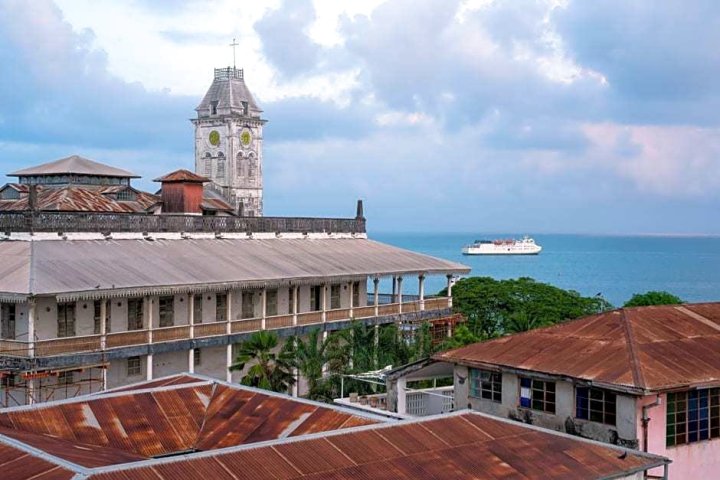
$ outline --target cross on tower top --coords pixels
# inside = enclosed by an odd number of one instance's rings
[[[229,45],[232,47],[233,51],[233,69],[237,68],[236,67],[236,46],[240,46],[239,45],[236,41],[236,38],[233,38],[233,40],[231,44]]]

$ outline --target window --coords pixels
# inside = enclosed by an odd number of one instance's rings
[[[76,332],[75,327],[75,304],[66,303],[64,304],[58,304],[57,309],[57,334],[58,338],[75,336]]]
[[[195,324],[202,323],[203,319],[203,294],[199,294],[194,296],[193,303],[193,318]]]
[[[220,177],[224,177],[225,175],[225,157],[224,155],[222,152],[218,153],[217,164],[217,169],[216,176]]]
[[[353,292],[352,295],[352,307],[356,307],[360,306],[360,282],[357,281],[352,283]]]
[[[212,175],[212,160],[210,152],[206,152],[204,158],[204,173],[207,177]]]
[[[128,299],[128,330],[142,330],[144,322],[143,307],[143,299]]]
[[[126,190],[119,191],[116,196],[117,200],[120,201],[135,201],[137,200],[137,196],[135,192],[129,189],[124,189]]]
[[[60,385],[70,385],[74,383],[74,372],[59,372],[57,376],[57,384]]]
[[[254,318],[254,297],[252,292],[242,292],[242,309],[241,318],[245,319]]]
[[[555,413],[555,382],[520,377],[520,406],[553,414]]]
[[[706,389],[672,393],[667,393],[666,443],[668,447],[696,442],[720,437],[720,388]]]
[[[247,166],[248,175],[246,175],[250,178],[254,177],[256,174],[256,161],[254,155],[251,153],[249,156]]]
[[[227,321],[227,308],[228,298],[227,293],[217,293],[216,296],[216,321],[219,322]]]
[[[201,349],[196,347],[193,351],[193,365],[196,367],[201,365]]]
[[[502,402],[502,374],[498,372],[494,372],[476,369],[470,369],[470,395],[479,398],[491,400],[495,402]]]
[[[330,309],[337,309],[341,308],[341,285],[332,285],[331,288]]]
[[[170,327],[174,325],[174,298],[170,296],[159,297],[159,328]]]
[[[217,113],[218,101],[211,101],[210,105],[211,109],[211,115],[217,115]]]
[[[96,300],[94,303],[94,334],[101,334],[101,323],[102,305],[102,301]]]
[[[616,394],[602,389],[585,387],[576,387],[576,417],[580,419],[590,420],[590,421],[612,425],[616,425]]]
[[[247,101],[243,101],[241,102],[242,106],[242,114],[246,116],[248,115],[248,103]]]
[[[11,388],[15,387],[16,383],[15,379],[15,375],[9,374],[2,374],[4,375],[0,375],[0,387],[7,388]]]
[[[136,376],[141,375],[142,371],[141,364],[141,357],[137,356],[127,358],[127,376]]]
[[[288,290],[288,313],[293,314],[293,313],[297,313],[295,310],[295,288],[291,286]]]
[[[15,304],[2,304],[0,307],[0,338],[4,339],[13,340],[16,338],[16,308]]]
[[[310,311],[318,311],[322,309],[322,297],[321,292],[322,286],[313,286],[310,290]]]
[[[277,304],[278,296],[278,290],[266,290],[266,316],[273,316],[278,314],[278,302]]]

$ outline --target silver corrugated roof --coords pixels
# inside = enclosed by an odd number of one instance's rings
[[[65,174],[86,175],[127,178],[140,178],[140,177],[128,171],[107,165],[76,155],[72,155],[55,161],[24,169],[8,174],[8,176],[60,175]]]
[[[304,283],[317,278],[347,279],[366,275],[461,274],[470,272],[466,266],[365,239],[283,239],[268,239],[106,240],[0,242],[0,257],[3,261],[2,271],[6,274],[0,276],[0,295],[59,295],[64,298],[75,298],[74,294],[85,292],[83,297],[108,295],[137,294],[137,289],[155,289],[159,292],[179,291],[183,288],[206,284],[220,287],[231,286],[256,286],[285,283]]]

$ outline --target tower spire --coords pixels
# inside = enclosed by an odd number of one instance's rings
[[[235,71],[236,67],[236,46],[240,46],[239,45],[236,41],[236,39],[234,36],[232,43],[229,45],[232,47],[233,51],[233,68]]]

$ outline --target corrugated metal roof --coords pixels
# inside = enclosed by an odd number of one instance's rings
[[[0,439],[0,477],[4,480],[23,480],[27,479],[40,480],[69,480],[75,476],[75,472],[67,469],[36,456],[33,456],[27,452],[2,443]]]
[[[181,375],[137,385],[141,390],[118,391],[0,412],[0,446],[4,441],[3,436],[68,462],[87,468],[135,462],[155,457],[190,451],[207,451],[284,438],[301,432],[323,432],[373,423],[377,421],[328,406],[240,386],[217,382],[190,375]]]
[[[17,176],[56,175],[66,174],[87,175],[110,177],[131,178],[140,178],[140,177],[128,171],[97,162],[77,155],[73,155],[68,157],[36,166],[22,169],[9,174],[7,176]]]
[[[469,268],[457,263],[439,259],[365,239],[256,239],[160,240],[80,240],[72,241],[0,242],[0,258],[6,258],[12,263],[2,267],[8,275],[0,278],[0,293],[46,295],[80,292],[96,294],[107,291],[116,294],[123,289],[186,287],[201,284],[213,285],[279,283],[291,281],[301,282],[316,278],[346,278],[355,276],[427,273],[431,274],[468,273]]]
[[[77,185],[71,185],[52,187],[38,186],[38,191],[36,209],[40,211],[57,212],[99,212],[122,213],[142,213],[159,201],[159,197],[127,186],[99,186]],[[19,199],[7,200],[0,200],[0,211],[12,212],[29,210],[29,198],[27,194],[27,189],[23,189]],[[117,200],[117,193],[128,190],[135,195],[134,200]]]
[[[167,174],[153,180],[155,182],[185,182],[206,183],[211,181],[209,178],[198,175],[185,169],[180,169]]]
[[[460,415],[368,427],[310,437],[282,441],[256,448],[249,447],[206,455],[202,454],[153,462],[138,468],[119,467],[89,476],[94,480],[112,480],[138,478],[177,480],[201,478],[270,480],[285,479],[334,479],[379,479],[420,480],[521,478],[526,480],[585,479],[613,478],[628,475],[668,463],[664,458],[574,437],[477,413],[465,412]]]
[[[659,391],[687,386],[720,384],[720,307],[720,303],[626,308],[591,316],[549,327],[478,343],[469,346],[435,355],[436,360],[470,365],[503,367],[576,378],[610,386],[625,387],[642,392]]]

